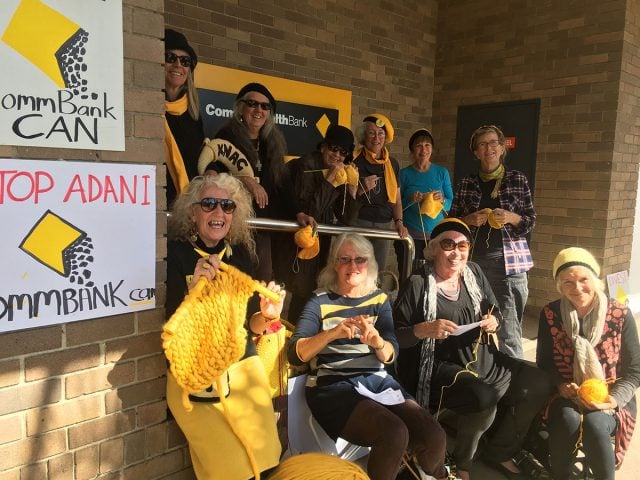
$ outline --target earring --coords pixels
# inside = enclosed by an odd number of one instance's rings
[[[195,224],[194,224],[189,231],[189,239],[193,242],[195,243],[198,239],[198,233]]]

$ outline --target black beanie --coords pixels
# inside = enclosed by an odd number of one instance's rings
[[[189,44],[186,38],[183,34],[171,29],[165,29],[165,50],[182,50],[188,53],[192,60],[192,64],[191,71],[195,69],[198,60],[197,55],[195,51]]]
[[[272,106],[272,111],[275,112],[276,108],[276,102],[273,96],[269,90],[263,85],[259,83],[250,83],[241,88],[236,97],[236,100],[243,98],[247,93],[252,92],[257,92],[262,94],[268,98],[269,102]]]
[[[412,134],[410,138],[409,143],[410,150],[412,150],[414,142],[419,138],[424,137],[428,137],[432,147],[435,147],[435,145],[433,137],[430,131],[426,129],[422,128],[417,130]]]
[[[350,129],[343,126],[334,124],[335,125],[330,125],[326,132],[323,142],[328,145],[333,145],[341,147],[349,153],[353,152],[354,146],[354,136]]]

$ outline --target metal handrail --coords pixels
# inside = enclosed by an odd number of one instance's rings
[[[404,271],[406,276],[410,275],[413,262],[415,255],[415,248],[413,240],[410,236],[403,238],[395,231],[349,226],[343,226],[323,224],[318,224],[317,231],[324,234],[338,235],[344,233],[356,233],[367,237],[380,238],[390,240],[400,240],[404,242],[406,250],[404,269],[399,270]],[[254,218],[247,221],[249,225],[258,230],[276,231],[285,232],[295,232],[302,227],[295,222],[266,218]],[[402,282],[406,277],[400,279]]]

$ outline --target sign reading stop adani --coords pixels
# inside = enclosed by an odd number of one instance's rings
[[[266,86],[277,101],[277,108],[273,115],[274,120],[285,136],[289,158],[302,156],[316,149],[318,144],[322,141],[329,125],[339,124],[349,128],[351,117],[351,95],[350,91],[223,67],[199,63],[195,71],[195,81],[199,91],[200,107],[206,137],[213,138],[223,124],[232,116],[234,102],[238,91],[245,85],[252,82],[257,82]]]
[[[0,271],[0,332],[37,327],[138,311],[155,307],[155,233],[156,217],[155,194],[155,166],[144,165],[0,159],[0,223],[4,229],[0,239],[0,249],[3,253],[3,265]]]
[[[4,77],[0,85],[0,144],[81,149],[124,150],[123,42],[122,35],[122,0],[1,0],[0,5],[0,57],[4,65]]]

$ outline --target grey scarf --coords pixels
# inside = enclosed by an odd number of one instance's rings
[[[429,401],[431,378],[434,360],[435,339],[431,338],[425,338],[422,342],[419,364],[418,375],[418,383],[416,391],[416,399],[419,404],[425,408],[429,407]],[[433,263],[430,262],[425,265],[424,278],[424,284],[425,290],[423,300],[423,314],[426,322],[430,322],[436,320],[437,316],[437,289]],[[481,303],[483,295],[479,287],[475,276],[469,267],[465,265],[462,275],[462,280],[472,300],[474,312],[474,315],[479,316]]]

